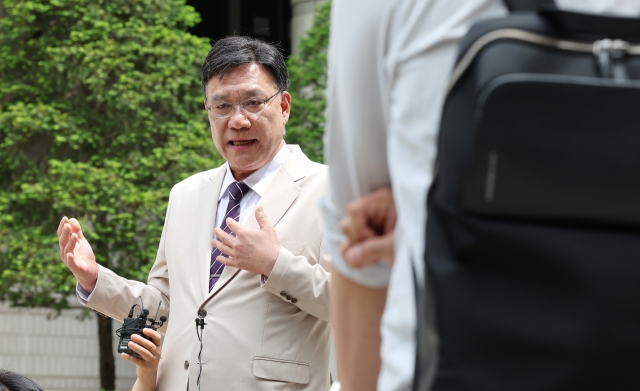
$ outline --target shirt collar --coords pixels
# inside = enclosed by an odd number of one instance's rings
[[[243,181],[246,184],[261,197],[262,197],[271,182],[290,154],[291,152],[288,146],[283,142],[281,149],[269,163],[253,173]],[[236,181],[231,171],[229,164],[225,163],[226,172],[222,183],[219,197],[219,201],[224,196],[229,185]]]

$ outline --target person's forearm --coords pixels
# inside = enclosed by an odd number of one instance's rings
[[[137,379],[131,391],[155,391],[155,384],[147,384],[143,383],[140,379]]]
[[[366,391],[375,390],[381,363],[380,356],[380,323],[384,308],[387,288],[370,288],[356,283],[334,270],[332,274],[332,285],[331,312],[336,344],[338,375],[341,385],[341,391]]]

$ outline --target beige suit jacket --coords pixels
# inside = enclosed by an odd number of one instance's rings
[[[150,272],[147,284],[121,278],[108,269],[100,267],[98,284],[86,306],[121,321],[140,295],[153,316],[158,303],[162,300],[160,313],[168,316],[168,322],[160,331],[165,334],[158,375],[157,391],[197,390],[200,343],[196,332],[195,319],[202,314],[206,323],[202,339],[202,372],[200,376],[201,390],[327,390],[330,384],[329,365],[330,335],[329,312],[330,275],[327,270],[328,258],[322,249],[322,234],[317,203],[326,190],[329,175],[325,166],[310,161],[296,146],[259,202],[278,234],[281,249],[272,272],[263,286],[261,276],[227,266],[213,290],[208,292],[209,269],[217,202],[225,171],[222,167],[193,175],[172,188],[164,227],[156,260]],[[258,228],[254,215],[244,225]]]

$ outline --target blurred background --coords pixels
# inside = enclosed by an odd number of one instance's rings
[[[291,77],[292,117],[287,127],[287,143],[299,144],[310,158],[321,162],[326,76],[326,53],[329,31],[329,1],[314,0],[0,0],[0,367],[29,376],[47,390],[130,390],[135,379],[135,367],[117,356],[115,331],[121,324],[83,309],[75,297],[75,280],[60,260],[56,232],[60,218],[65,215],[79,219],[100,263],[127,278],[144,281],[155,258],[171,186],[194,173],[214,168],[223,162],[211,140],[199,77],[200,67],[213,41],[228,35],[248,35],[279,44],[287,60]]]

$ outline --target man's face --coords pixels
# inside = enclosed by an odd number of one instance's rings
[[[278,94],[266,103],[266,107],[260,115],[248,113],[237,107],[233,107],[230,117],[221,119],[215,115],[213,109],[208,109],[208,116],[210,123],[213,140],[219,152],[228,163],[236,179],[240,181],[267,164],[273,159],[280,149],[283,143],[284,127],[289,118],[291,97],[288,91]],[[226,104],[237,104],[250,98],[254,98],[260,101],[268,98],[275,94],[278,90],[269,71],[261,65],[253,63],[239,66],[228,70],[221,81],[218,76],[212,76],[207,85],[207,100],[204,105],[211,108]]]

